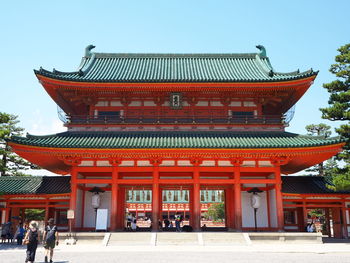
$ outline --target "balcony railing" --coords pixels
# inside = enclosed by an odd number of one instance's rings
[[[84,124],[88,125],[99,124],[134,124],[155,125],[159,124],[172,125],[177,125],[184,124],[182,125],[201,124],[246,124],[284,124],[284,118],[280,116],[273,116],[269,115],[259,116],[229,116],[225,117],[221,116],[195,116],[191,117],[185,116],[133,116],[126,117],[120,116],[83,116],[75,115],[73,116],[67,116],[66,124]]]

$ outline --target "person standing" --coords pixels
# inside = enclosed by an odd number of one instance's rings
[[[15,236],[17,240],[17,245],[22,245],[23,240],[24,236],[25,230],[22,223],[20,223],[17,228]]]
[[[38,223],[35,221],[31,221],[29,225],[29,230],[28,230],[24,239],[23,243],[27,245],[26,255],[26,259],[25,262],[28,263],[34,263],[36,251],[39,239],[38,228]]]
[[[135,216],[133,214],[132,216],[131,229],[132,231],[136,231],[137,229],[137,220]]]
[[[176,232],[181,232],[181,228],[180,225],[181,221],[181,217],[178,213],[175,217],[175,220]]]
[[[53,253],[55,246],[59,244],[59,237],[56,225],[54,225],[54,220],[55,219],[51,218],[48,220],[48,224],[46,227],[44,232],[43,239],[45,251],[45,263],[50,262],[51,263],[52,263]],[[48,262],[48,258],[50,258],[50,259]]]
[[[128,213],[127,216],[127,230],[130,230],[128,231],[132,230],[131,226],[133,219],[133,215],[130,213]]]

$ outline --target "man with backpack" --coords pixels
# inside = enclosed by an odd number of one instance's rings
[[[57,228],[54,224],[54,220],[55,219],[51,218],[48,220],[48,224],[46,227],[44,232],[43,239],[45,251],[45,263],[49,262],[52,263],[53,252],[55,245],[58,245],[59,241],[59,237],[58,233]],[[50,260],[48,262],[48,258],[49,256]]]

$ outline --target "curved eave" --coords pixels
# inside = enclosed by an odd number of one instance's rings
[[[35,71],[35,73],[40,82],[55,85],[69,89],[83,89],[90,88],[98,90],[104,89],[105,90],[113,90],[117,88],[159,88],[163,90],[167,88],[177,89],[186,88],[196,88],[200,89],[207,88],[234,88],[239,87],[240,89],[245,88],[262,88],[283,87],[297,86],[299,85],[306,84],[311,85],[313,81],[317,76],[317,72],[314,72],[308,76],[303,76],[286,80],[266,81],[245,80],[239,81],[220,81],[194,82],[177,82],[173,81],[165,82],[123,82],[95,81],[96,80],[88,81],[75,81],[58,78],[57,76],[48,76],[48,74],[43,74],[39,71]]]
[[[166,148],[138,148],[130,149],[124,148],[116,149],[106,148],[108,149],[86,148],[61,148],[33,146],[20,144],[9,142],[9,144],[15,152],[27,160],[40,166],[50,171],[61,174],[65,174],[69,173],[70,167],[62,161],[65,157],[74,158],[131,158],[148,159],[155,157],[175,158],[180,159],[187,155],[193,157],[193,156],[205,159],[214,158],[251,158],[255,159],[261,157],[268,158],[285,157],[290,161],[281,167],[281,171],[285,174],[294,173],[304,169],[328,159],[341,151],[346,142],[321,146],[307,147],[283,148],[202,148],[176,148],[172,149]]]

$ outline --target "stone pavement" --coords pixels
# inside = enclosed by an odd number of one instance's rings
[[[147,246],[115,246],[87,245],[76,245],[72,246],[64,245],[59,245],[55,250],[55,254],[54,258],[56,263],[95,262],[122,262],[124,263],[133,262],[151,263],[164,262],[170,263],[175,262],[190,263],[198,262],[202,263],[211,262],[260,262],[264,261],[267,263],[281,262],[286,263],[292,262],[325,263],[333,262],[346,263],[350,263],[350,243],[328,243],[326,244],[271,244],[223,246],[158,246],[153,247]],[[14,245],[0,244],[0,263],[7,263],[24,262],[25,254],[25,246],[18,247]],[[37,262],[43,262],[44,256],[44,249],[40,246],[37,251]]]

